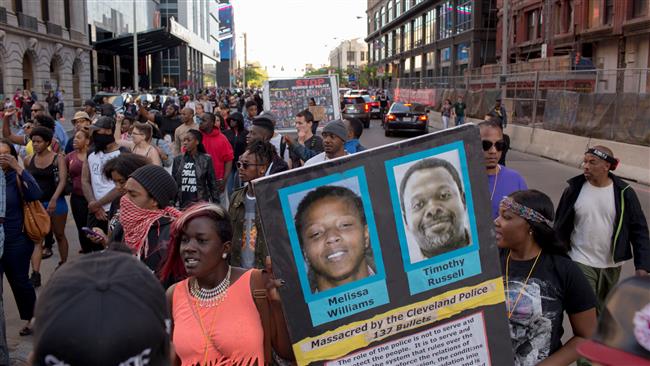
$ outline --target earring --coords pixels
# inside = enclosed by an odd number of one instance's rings
[[[531,229],[529,232],[530,237],[531,236],[533,235],[533,231]]]
[[[222,255],[222,259],[226,259],[227,257],[227,253],[224,252]]]

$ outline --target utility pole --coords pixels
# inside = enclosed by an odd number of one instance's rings
[[[509,6],[510,0],[503,0],[503,6],[502,29],[502,36],[501,69],[501,75],[500,80],[502,89],[502,93],[501,98],[504,99],[506,98],[506,94],[507,86],[506,77],[508,70],[509,48],[508,50],[509,22]]]
[[[243,34],[244,40],[244,60],[243,79],[243,85],[244,91],[246,88],[246,79],[247,59],[247,33],[244,32]]]
[[[133,59],[133,65],[134,69],[133,74],[133,89],[134,93],[138,91],[138,56],[137,33],[137,26],[136,5],[136,1],[133,1]]]

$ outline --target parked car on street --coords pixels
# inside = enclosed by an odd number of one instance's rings
[[[394,102],[391,106],[384,118],[383,125],[385,132],[385,136],[390,136],[393,132],[398,131],[418,132],[425,135],[428,131],[428,117],[426,108],[423,104],[413,103]]]
[[[362,95],[362,96],[366,102],[366,103],[370,105],[370,115],[372,119],[382,119],[383,117],[381,113],[380,107],[380,103],[377,99],[377,101],[373,100],[371,96],[367,95]]]
[[[359,95],[349,95],[342,98],[342,114],[343,118],[356,118],[360,119],[363,123],[365,128],[369,128],[371,116],[370,105],[363,96]]]

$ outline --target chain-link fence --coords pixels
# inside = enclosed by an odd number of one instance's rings
[[[611,70],[546,71],[492,76],[471,75],[460,77],[404,78],[393,80],[389,88],[393,100],[417,102],[431,106],[438,111],[445,99],[450,99],[453,103],[460,94],[464,97],[468,116],[482,119],[506,89],[504,103],[509,116],[509,122],[590,137],[614,140],[643,145],[650,145],[650,69],[615,69]]]

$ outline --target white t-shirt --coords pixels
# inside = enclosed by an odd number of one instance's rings
[[[314,156],[305,162],[304,166],[310,166],[325,161],[330,160],[327,156],[325,152],[323,152],[316,155]],[[349,155],[346,151],[344,155]]]
[[[108,161],[120,155],[121,151],[119,149],[109,153],[104,153],[103,151],[90,153],[87,157],[93,193],[96,200],[99,200],[116,187],[113,181],[106,179],[103,173],[103,167]],[[109,203],[103,206],[105,211],[109,211],[111,203]]]
[[[571,250],[568,255],[576,262],[596,268],[605,268],[616,267],[620,265],[614,262],[612,252],[612,239],[616,212],[615,207],[613,183],[605,187],[597,187],[585,182],[574,205],[575,214],[574,227],[571,236]]]

